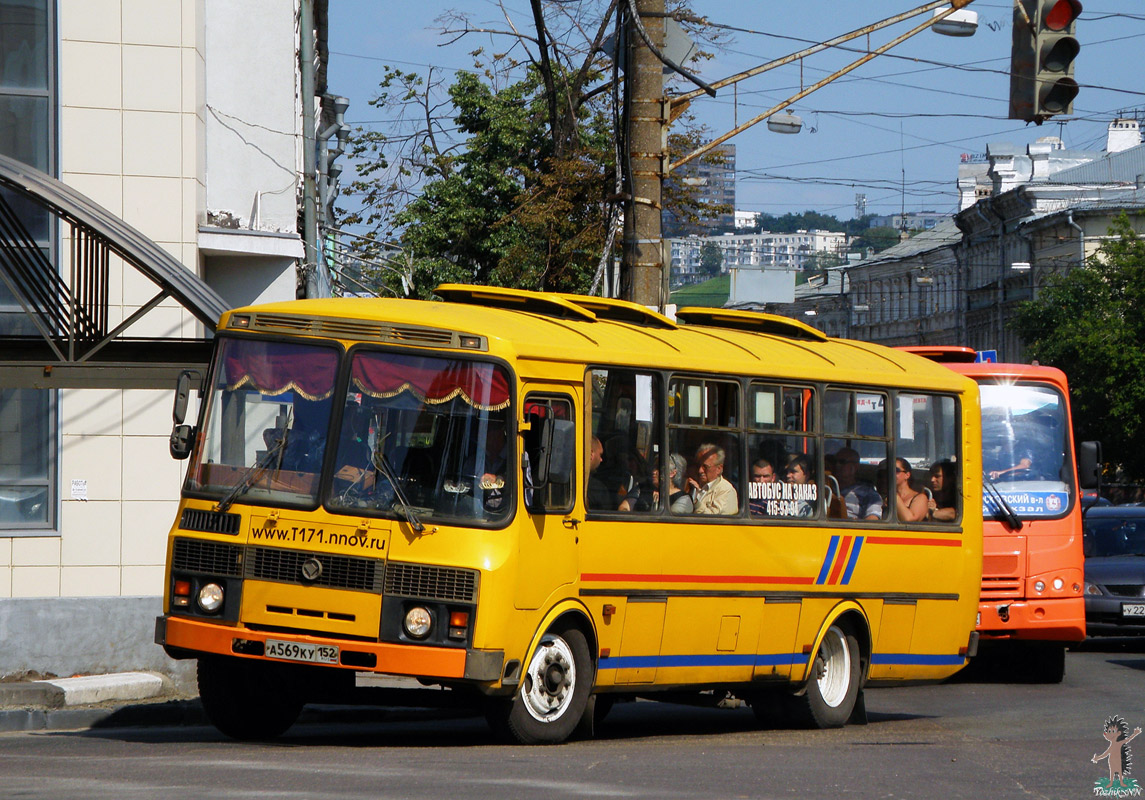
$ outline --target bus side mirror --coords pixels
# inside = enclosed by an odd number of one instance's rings
[[[193,377],[201,380],[201,374],[193,370],[184,370],[178,375],[173,410],[173,426],[169,442],[170,454],[177,460],[184,460],[189,456],[194,433],[193,426],[183,424],[186,414]]]
[[[184,460],[189,457],[192,442],[194,434],[194,429],[191,425],[181,424],[173,426],[170,438],[170,452],[172,457],[177,460]]]
[[[1078,445],[1078,479],[1080,488],[1100,491],[1100,483],[1102,464],[1101,442],[1096,441],[1084,441]]]
[[[183,423],[185,418],[189,399],[192,377],[200,377],[198,372],[190,370],[184,370],[178,376],[174,401],[173,414],[173,422],[177,426]]]

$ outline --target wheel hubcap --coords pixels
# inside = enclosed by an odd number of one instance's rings
[[[837,707],[844,701],[849,691],[851,678],[851,654],[844,632],[833,625],[828,631],[819,649],[815,665],[815,677],[821,697],[828,706]]]
[[[574,657],[569,646],[562,638],[555,636],[545,636],[531,659],[522,683],[521,696],[528,713],[540,722],[551,722],[562,716],[571,703],[576,682],[576,673]]]

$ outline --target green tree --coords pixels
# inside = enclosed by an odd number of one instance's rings
[[[425,80],[416,74],[387,69],[373,105],[403,124],[384,131],[358,131],[351,152],[358,160],[358,180],[351,186],[363,209],[342,218],[343,225],[363,225],[370,232],[354,255],[367,261],[398,243],[405,255],[403,269],[387,268],[373,273],[380,285],[392,292],[427,296],[439,281],[460,281],[556,291],[588,292],[606,255],[615,252],[620,194],[616,179],[612,97],[618,77],[604,56],[603,38],[611,29],[616,0],[603,3],[547,4],[530,0],[533,36],[512,22],[506,30],[476,29],[461,13],[446,14],[458,38],[475,33],[510,37],[517,45],[489,58],[478,49],[476,70],[459,73],[448,90],[430,71]],[[687,126],[669,137],[669,147],[681,150],[698,137],[697,128]],[[528,60],[519,62],[510,54],[523,52]]]
[[[1043,364],[1060,367],[1070,381],[1075,434],[1079,440],[1101,439],[1106,461],[1121,466],[1132,480],[1145,478],[1145,450],[1139,445],[1145,432],[1145,284],[1145,241],[1140,238],[1124,213],[1110,226],[1110,237],[1084,266],[1051,277],[1036,299],[1022,304],[1012,324],[1027,344],[1029,355]]]
[[[700,250],[700,266],[702,271],[714,277],[718,276],[722,273],[723,259],[723,253],[721,248],[714,242],[709,241],[702,244]]]
[[[889,248],[900,241],[900,232],[893,228],[887,227],[876,227],[867,229],[851,240],[850,248],[854,250],[864,250],[868,248],[877,253]]]
[[[847,226],[836,217],[811,210],[807,210],[798,214],[789,212],[780,216],[776,216],[764,213],[760,215],[755,232],[793,233],[799,230],[813,230],[844,231]]]

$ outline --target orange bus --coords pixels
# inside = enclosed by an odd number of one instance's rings
[[[1075,464],[1067,379],[1063,372],[1053,367],[1006,363],[976,363],[976,352],[969,347],[902,347],[938,362],[977,381],[981,392],[982,436],[984,565],[977,626],[981,639],[980,659],[998,664],[1028,680],[1057,684],[1064,676],[1066,646],[1085,639],[1084,578],[1081,489],[1095,488],[1090,482],[1097,473],[1097,443],[1083,443],[1079,449],[1083,463],[1080,471]]]

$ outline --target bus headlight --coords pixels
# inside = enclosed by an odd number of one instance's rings
[[[1039,580],[1035,582],[1034,588],[1036,592],[1040,594],[1040,593],[1044,592],[1045,588],[1045,584],[1043,580]]]
[[[1055,591],[1061,591],[1064,586],[1064,582],[1060,577],[1053,579],[1052,586]]]
[[[415,606],[406,613],[403,624],[405,630],[408,635],[414,638],[421,639],[427,636],[432,626],[432,618],[428,609],[420,606]]]
[[[222,606],[224,597],[224,593],[222,587],[216,583],[208,583],[200,588],[197,599],[198,606],[206,613],[212,614],[218,611]]]

